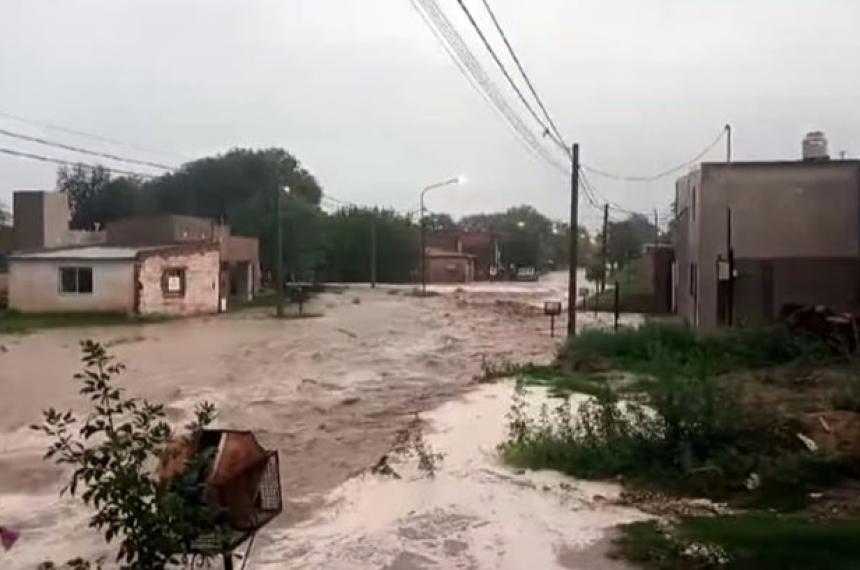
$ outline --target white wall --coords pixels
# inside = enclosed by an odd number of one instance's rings
[[[92,261],[28,260],[9,260],[9,307],[20,312],[115,312],[132,313],[134,309],[134,266],[132,260]],[[59,267],[93,267],[93,292],[89,294],[60,293]]]

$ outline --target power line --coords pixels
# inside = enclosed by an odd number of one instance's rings
[[[140,151],[178,158],[184,161],[188,159],[177,154],[160,150],[137,145],[101,135],[34,119],[21,116],[2,111],[0,111],[0,116],[9,119],[23,123],[32,125],[98,141],[124,147],[135,150]]]
[[[53,147],[71,151],[83,154],[105,158],[116,161],[168,170],[174,170],[176,167],[154,162],[123,157],[118,155],[92,150],[46,139],[15,132],[0,128],[0,134],[5,136]]]
[[[76,162],[25,152],[19,151],[12,149],[0,147],[0,153],[20,158],[24,158],[66,166],[78,166],[93,170],[101,168],[111,173],[127,176],[131,176],[143,178],[154,178],[155,175],[126,170],[111,168],[98,165],[93,165],[80,162]]]
[[[655,174],[642,176],[620,175],[586,165],[583,165],[583,168],[594,174],[615,180],[637,182],[652,182],[687,168],[695,164],[718,144],[726,134],[728,130],[728,124],[712,142],[694,157],[676,166],[662,171]]]
[[[413,7],[417,10],[428,26],[455,62],[460,61],[458,68],[474,82],[486,96],[485,97],[516,133],[529,151],[543,159],[564,174],[569,174],[569,170],[550,155],[548,150],[542,145],[516,112],[511,107],[458,32],[438,6],[436,0],[412,0]]]
[[[506,35],[489,4],[488,0],[482,0],[485,8],[489,14],[493,23],[503,40],[510,54],[521,74],[525,82],[556,136],[563,144],[565,152],[569,152],[569,146],[564,139],[547,110],[520,61]]]
[[[534,119],[541,127],[543,136],[547,136],[566,152],[568,150],[566,145],[560,140],[557,139],[546,125],[541,119],[528,101],[498,56],[490,43],[471,13],[462,0],[457,0],[460,6],[491,56],[518,97]],[[510,45],[505,41],[510,50]],[[496,22],[497,28],[501,31]]]

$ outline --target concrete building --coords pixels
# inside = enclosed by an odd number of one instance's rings
[[[474,280],[490,280],[498,274],[498,268],[500,264],[499,235],[490,230],[478,229],[455,229],[432,232],[427,237],[428,247],[454,252],[469,254],[473,256],[475,261],[474,274]]]
[[[63,193],[42,191],[15,191],[13,195],[13,250],[24,251],[78,245],[103,243],[105,239],[105,232],[70,230],[69,225],[71,217],[67,196]]]
[[[454,251],[450,251],[432,247],[428,247],[425,251],[425,257],[427,281],[431,283],[467,283],[474,280],[475,272],[475,255]]]
[[[823,157],[798,161],[703,163],[699,169],[679,179],[676,184],[676,230],[673,303],[679,315],[694,326],[713,328],[724,324],[766,322],[776,319],[784,307],[800,304],[820,304],[843,310],[860,310],[860,160],[831,161]],[[728,274],[728,256],[730,247],[734,255],[734,276]]]
[[[220,256],[216,243],[197,242],[177,245],[136,247],[95,246],[66,248],[14,254],[9,257],[9,305],[11,309],[26,313],[69,312],[101,312],[143,315],[167,315],[180,316],[218,312],[220,303],[219,276]]]
[[[218,244],[221,258],[221,290],[228,297],[241,300],[250,300],[259,289],[260,282],[259,243],[257,238],[231,235],[230,225],[217,223],[213,220],[198,217],[178,215],[159,215],[157,216],[132,218],[109,223],[106,228],[106,244],[113,246],[161,245],[202,241],[214,242]]]

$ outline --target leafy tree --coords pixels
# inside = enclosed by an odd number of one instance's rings
[[[124,389],[114,384],[114,379],[125,367],[113,359],[100,344],[92,341],[82,341],[84,370],[73,377],[82,383],[80,393],[90,402],[91,410],[85,418],[78,418],[70,411],[62,412],[52,408],[45,410],[43,423],[30,426],[54,439],[44,457],[72,468],[71,478],[61,491],[78,497],[95,511],[88,526],[103,532],[106,542],[120,541],[116,559],[124,568],[134,570],[158,570],[183,561],[182,553],[190,553],[192,541],[205,534],[217,535],[222,529],[218,520],[218,512],[207,504],[204,495],[207,464],[211,458],[204,455],[189,463],[184,475],[163,481],[153,474],[150,465],[166,457],[173,432],[166,422],[164,406],[125,396]],[[214,406],[204,403],[196,408],[196,420],[187,427],[194,435],[214,419]],[[74,568],[90,568],[90,563],[79,560],[68,563]]]
[[[458,224],[463,228],[480,228],[494,231],[500,235],[500,247],[503,265],[507,268],[511,265],[560,268],[568,265],[570,245],[569,224],[562,222],[554,222],[530,206],[523,205],[511,208],[504,212],[466,216]],[[592,251],[591,239],[584,227],[579,227],[579,240],[580,264],[585,264]]]
[[[94,230],[98,224],[104,223],[100,209],[100,202],[110,181],[110,173],[103,167],[99,166],[92,168],[79,164],[72,167],[63,166],[58,169],[57,184],[58,190],[68,196],[71,213],[70,228],[84,230]]]
[[[427,231],[442,231],[453,230],[457,228],[457,225],[449,214],[445,213],[433,213],[425,215],[424,221]]]
[[[608,229],[607,256],[610,263],[619,267],[625,266],[632,261],[642,256],[644,244],[654,242],[656,230],[653,224],[646,216],[639,214],[632,214],[625,220],[618,222],[610,222]]]
[[[159,212],[199,216],[222,220],[230,220],[235,211],[252,201],[262,208],[272,208],[278,191],[288,186],[292,195],[300,197],[310,204],[318,206],[322,195],[322,190],[315,178],[303,168],[295,157],[283,149],[270,148],[261,150],[235,149],[221,155],[201,159],[186,164],[179,170],[152,180],[145,185],[147,192],[151,193],[155,208]]]
[[[326,222],[326,278],[333,281],[354,282],[370,280],[371,244],[373,228],[375,223],[377,255],[377,278],[383,282],[405,282],[411,279],[412,273],[418,264],[418,227],[407,217],[388,210],[361,208],[344,208],[332,214]]]

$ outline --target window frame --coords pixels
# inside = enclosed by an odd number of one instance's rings
[[[161,288],[163,297],[168,298],[184,298],[187,291],[187,268],[184,266],[171,266],[163,268],[161,280]],[[180,280],[180,287],[179,291],[170,291],[168,283],[172,272],[178,272],[178,276]]]
[[[64,265],[58,267],[57,276],[58,274],[58,292],[62,295],[92,295],[94,292],[94,270],[93,266],[83,266],[79,265],[73,266]],[[74,290],[66,290],[64,280],[64,272],[74,271]],[[85,291],[81,290],[81,272],[89,272],[89,290]]]

